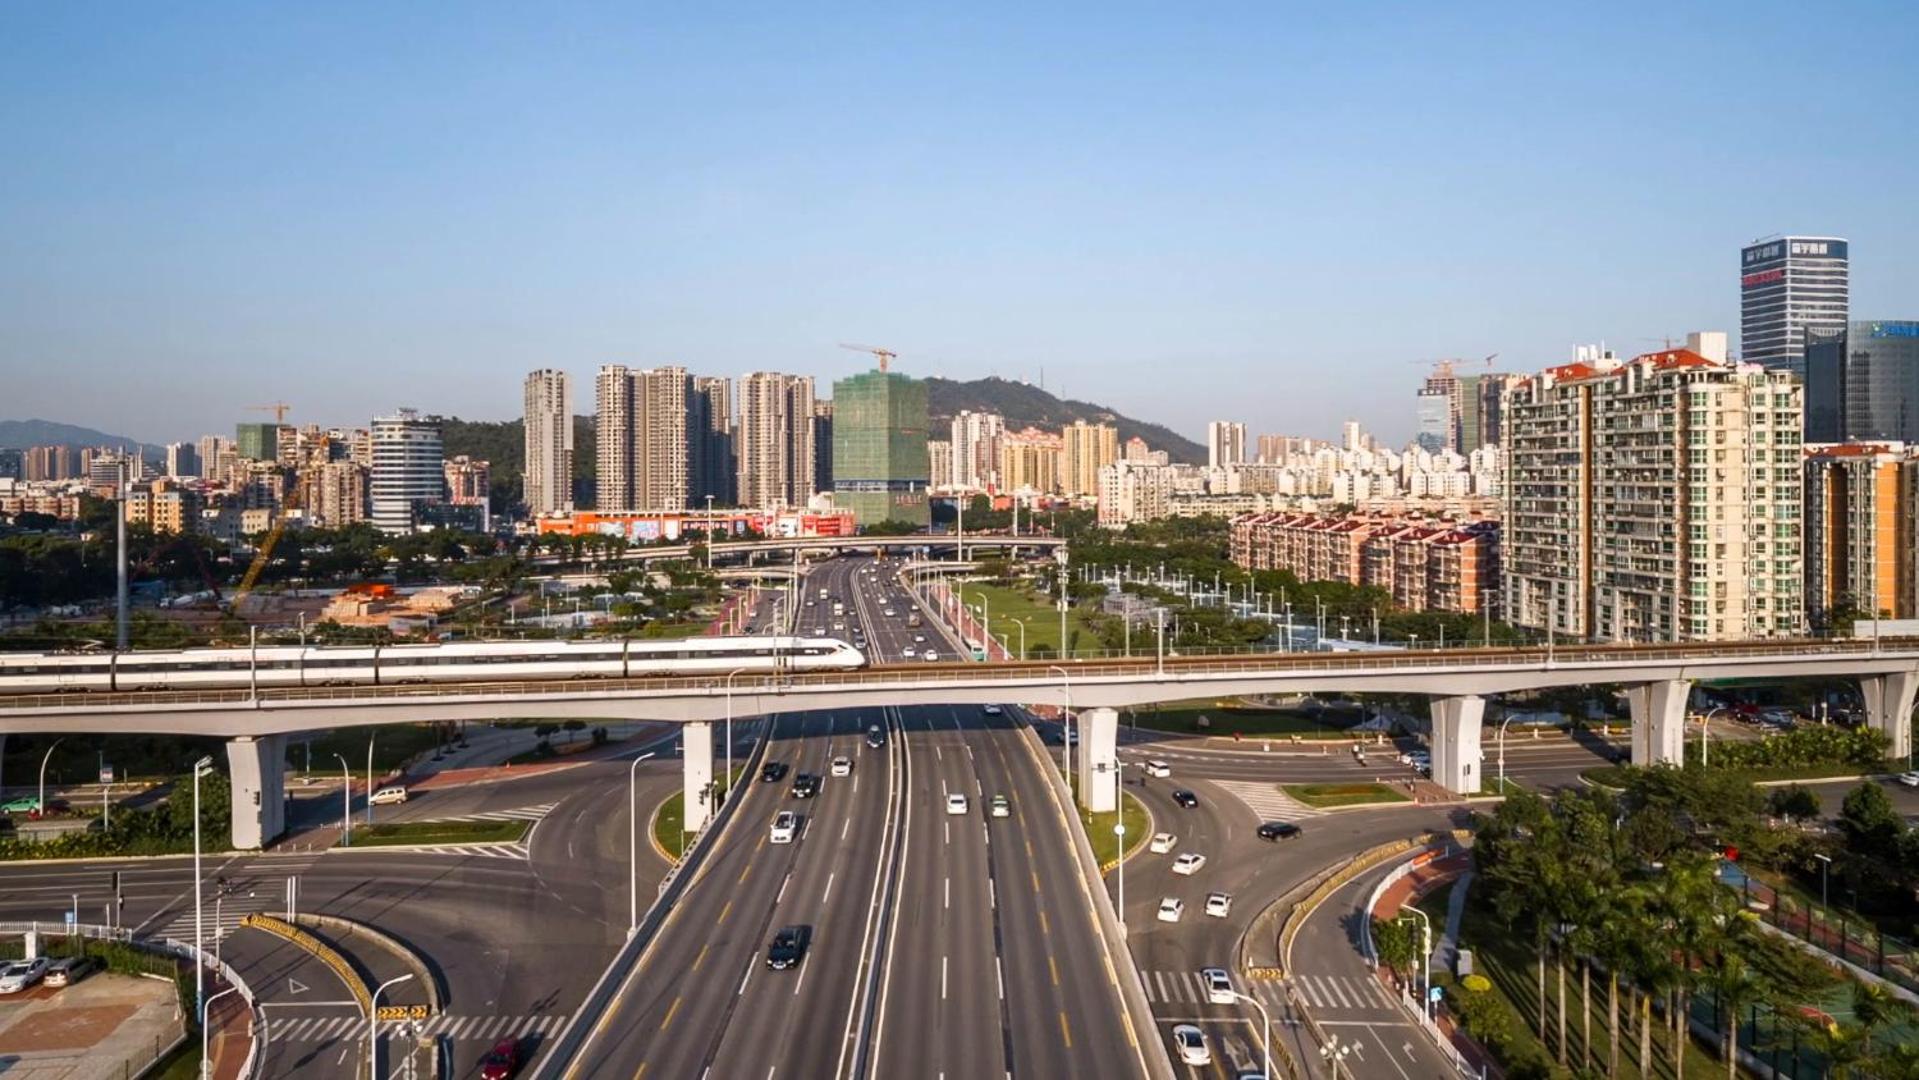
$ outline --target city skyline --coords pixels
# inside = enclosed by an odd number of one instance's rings
[[[399,403],[475,419],[510,418],[524,371],[558,367],[582,385],[600,365],[810,374],[822,385],[860,370],[837,342],[879,341],[915,376],[1021,378],[1201,437],[1222,385],[1252,430],[1307,430],[1314,417],[1352,415],[1397,443],[1413,419],[1367,384],[1399,384],[1405,361],[1500,352],[1515,371],[1564,362],[1574,344],[1604,340],[1625,355],[1694,327],[1738,327],[1735,250],[1767,234],[1800,232],[1851,238],[1854,319],[1906,319],[1919,264],[1919,220],[1885,181],[1911,154],[1874,136],[1880,118],[1915,99],[1894,45],[1910,12],[1884,7],[1874,36],[1817,13],[1740,7],[1610,20],[1535,11],[1487,27],[1448,13],[1406,13],[1388,23],[1349,15],[1098,22],[1062,14],[952,23],[776,16],[758,24],[640,23],[598,12],[531,26],[503,13],[448,31],[423,14],[350,27],[315,15],[292,32],[274,20],[159,20],[138,38],[100,32],[85,12],[16,13],[0,55],[18,142],[0,215],[21,256],[0,272],[0,372],[14,381],[10,414],[74,421],[159,444],[226,427],[253,401],[293,400],[300,421],[359,419]],[[1566,78],[1558,57],[1576,40],[1583,55],[1670,53],[1708,60],[1591,95]],[[1848,56],[1845,80],[1749,82],[1732,98],[1722,88],[1743,58],[1824,49]],[[1780,125],[1823,132],[1819,155],[1773,153]],[[1646,195],[1631,161],[1686,159]],[[1069,41],[1080,67],[1055,63]]]

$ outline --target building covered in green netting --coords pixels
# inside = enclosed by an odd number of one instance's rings
[[[891,521],[924,529],[929,523],[928,391],[925,382],[895,372],[874,370],[834,382],[832,435],[833,493],[836,504],[854,511],[857,523],[864,528]]]

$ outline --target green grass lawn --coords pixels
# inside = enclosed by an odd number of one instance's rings
[[[1195,704],[1185,703],[1165,708],[1146,707],[1128,714],[1127,721],[1139,727],[1171,733],[1254,738],[1290,738],[1294,735],[1310,738],[1350,738],[1350,724],[1361,718],[1359,713],[1340,714],[1349,718],[1346,725],[1329,723],[1294,710],[1245,705],[1236,702],[1224,701]],[[1200,724],[1202,716],[1208,722]]]
[[[415,821],[355,826],[351,834],[351,847],[449,844],[492,844],[515,843],[524,838],[531,825],[525,821]]]
[[[1112,813],[1094,814],[1080,806],[1079,819],[1091,842],[1095,857],[1103,869],[1120,858],[1119,837],[1113,831],[1116,815]],[[1148,839],[1150,816],[1143,804],[1131,794],[1122,792],[1121,819],[1125,827],[1126,852],[1129,856]]]
[[[1393,803],[1411,801],[1405,792],[1384,784],[1361,782],[1354,783],[1285,784],[1281,786],[1286,794],[1309,806],[1322,809],[1358,805]]]
[[[1890,766],[1877,770],[1853,764],[1827,764],[1819,765],[1756,768],[1738,770],[1739,774],[1752,782],[1796,780],[1814,780],[1849,776],[1870,775],[1876,772],[1890,771]],[[1585,769],[1580,775],[1592,783],[1613,788],[1624,788],[1630,765],[1610,765]]]
[[[976,609],[985,601],[991,622],[991,631],[1016,658],[1022,645],[1021,620],[1025,626],[1023,643],[1029,652],[1042,644],[1060,656],[1059,615],[1053,599],[1039,596],[1024,589],[969,582],[959,584],[958,591],[963,602]],[[1074,640],[1071,655],[1094,657],[1101,654],[1103,646],[1095,634],[1081,622],[1077,610],[1068,613],[1068,633]]]
[[[684,853],[685,845],[690,838],[684,829],[684,791],[677,791],[662,802],[655,815],[653,828],[655,841],[676,862]],[[744,764],[735,766],[732,775],[733,782],[737,783],[739,777],[745,770]],[[725,794],[728,785],[723,778],[720,783],[720,793]]]

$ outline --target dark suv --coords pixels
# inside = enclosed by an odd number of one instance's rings
[[[883,730],[878,726],[872,726],[867,733],[866,740],[868,747],[873,748],[879,748],[883,746],[885,741]]]
[[[1198,798],[1192,791],[1184,789],[1177,789],[1171,792],[1171,799],[1181,807],[1190,809],[1198,807]]]
[[[801,773],[796,776],[791,789],[791,795],[795,798],[811,798],[816,796],[820,789],[821,782],[819,777],[813,774]]]
[[[762,782],[775,783],[784,779],[788,772],[788,767],[784,762],[770,761],[764,764],[761,775]]]
[[[1298,825],[1285,822],[1264,822],[1258,827],[1257,834],[1260,839],[1275,841],[1297,838],[1302,835],[1302,829]]]
[[[808,945],[809,928],[804,926],[789,926],[778,930],[769,946],[766,961],[768,967],[777,970],[783,970],[798,966],[802,961]]]

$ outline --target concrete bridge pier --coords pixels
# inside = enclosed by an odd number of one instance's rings
[[[1468,795],[1476,793],[1481,785],[1483,760],[1481,737],[1486,699],[1476,695],[1433,697],[1431,704],[1432,780],[1451,792]]]
[[[234,848],[259,850],[285,832],[285,734],[254,737],[238,737],[226,743],[231,785],[231,829]]]
[[[1117,808],[1118,802],[1115,780],[1118,712],[1111,708],[1091,708],[1082,710],[1075,716],[1079,734],[1078,779],[1080,801],[1088,810],[1097,813],[1111,812]]]
[[[1644,766],[1656,764],[1683,765],[1686,714],[1692,684],[1690,680],[1674,679],[1629,686],[1627,691],[1632,727],[1632,764]]]
[[[683,797],[684,828],[689,832],[696,832],[702,829],[716,808],[712,799],[712,784],[714,777],[713,726],[711,721],[684,722],[681,729],[681,741],[684,766]]]
[[[1912,716],[1919,690],[1919,670],[1860,677],[1862,698],[1867,712],[1867,724],[1888,736],[1890,744],[1888,755],[1895,758],[1906,758],[1912,753]]]

